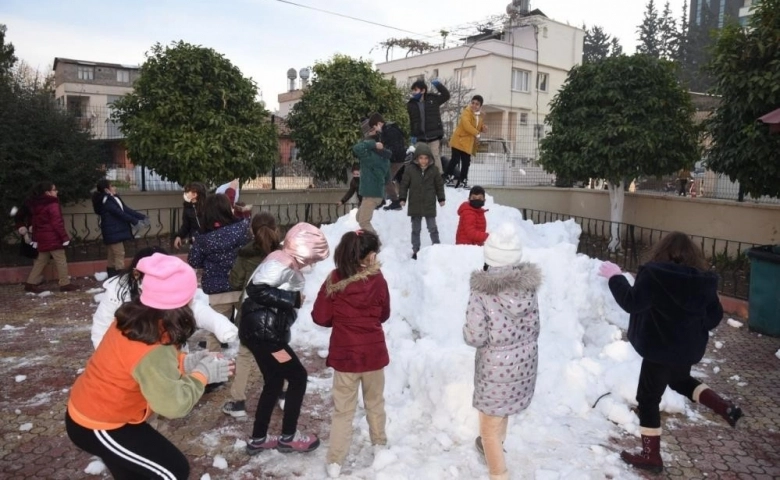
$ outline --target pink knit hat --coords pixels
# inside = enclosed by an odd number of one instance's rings
[[[164,310],[173,310],[187,305],[194,297],[197,287],[197,280],[195,272],[189,265],[177,257],[158,253],[141,259],[136,266],[137,270],[143,273],[142,286],[140,299],[142,304],[154,308]]]

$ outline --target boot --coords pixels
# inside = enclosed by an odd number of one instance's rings
[[[25,292],[29,292],[37,294],[41,293],[45,290],[39,285],[27,283],[24,284],[24,290]]]
[[[703,388],[699,391],[699,386],[694,393],[694,400],[703,405],[709,408],[724,419],[734,428],[736,423],[743,415],[742,409],[732,403],[725,400],[705,384],[701,384]]]
[[[642,446],[642,450],[637,454],[630,453],[627,451],[622,451],[620,456],[622,460],[636,468],[644,469],[655,473],[659,473],[663,471],[663,462],[660,453],[660,435],[649,435],[641,434]]]

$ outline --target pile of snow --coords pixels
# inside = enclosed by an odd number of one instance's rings
[[[458,206],[467,199],[468,191],[447,189],[447,205],[439,210],[437,219],[442,245],[431,246],[425,227],[421,235],[423,247],[417,261],[411,259],[411,223],[405,211],[376,211],[372,222],[383,243],[379,259],[390,289],[392,315],[384,326],[392,363],[385,369],[388,447],[376,453],[369,446],[365,412],[358,410],[352,449],[341,474],[361,478],[484,478],[488,474],[473,445],[478,432],[478,413],[472,406],[475,349],[464,344],[462,334],[469,291],[469,274],[484,265],[480,246],[454,246]],[[608,439],[613,436],[638,433],[638,418],[629,410],[634,400],[641,359],[621,337],[629,318],[614,302],[604,279],[596,275],[600,261],[575,253],[581,228],[572,221],[535,225],[522,219],[519,210],[498,205],[488,196],[488,231],[507,221],[513,223],[520,232],[524,248],[524,259],[540,266],[544,280],[538,296],[541,322],[538,378],[533,402],[524,413],[511,417],[505,448],[508,467],[514,478],[577,478],[630,477],[634,474],[626,468]],[[293,328],[293,347],[327,352],[330,330],[315,325],[309,316],[319,288],[334,265],[331,257],[307,272],[306,301]],[[236,473],[262,471],[270,475],[285,475],[293,471],[300,477],[323,478],[327,445],[307,456],[288,456],[272,453],[255,456]],[[358,228],[354,210],[333,224],[322,226],[333,251],[344,233]],[[660,406],[667,412],[685,413],[686,399],[667,389]],[[331,378],[310,378],[309,390],[329,390]]]
[[[93,457],[93,459],[85,469],[84,472],[89,475],[93,475],[100,476],[106,471],[106,467],[104,463],[98,457]]]

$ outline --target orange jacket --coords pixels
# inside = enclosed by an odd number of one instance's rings
[[[477,117],[468,105],[463,110],[456,128],[452,135],[449,143],[451,148],[455,148],[467,154],[472,155],[475,153],[477,144],[476,139],[480,132],[483,125],[482,116]]]

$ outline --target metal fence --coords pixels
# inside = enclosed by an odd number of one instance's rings
[[[613,222],[590,218],[529,209],[520,209],[524,219],[537,223],[545,223],[573,219],[582,229],[577,251],[591,257],[612,261],[619,265],[623,270],[635,272],[644,261],[651,248],[669,232],[623,223],[618,224],[620,247],[615,253],[608,248]],[[712,268],[719,275],[719,293],[742,299],[748,299],[750,272],[750,263],[745,253],[756,244],[694,235],[688,236],[702,249]]]

